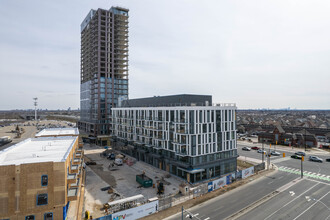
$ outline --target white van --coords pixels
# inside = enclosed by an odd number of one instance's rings
[[[123,163],[122,159],[118,158],[117,159],[116,158],[114,163],[118,166],[119,166],[123,165]]]

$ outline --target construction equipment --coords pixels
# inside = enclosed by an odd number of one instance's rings
[[[21,131],[18,125],[17,124],[15,131],[16,129],[16,138],[20,138],[21,136]]]
[[[11,140],[10,136],[3,136],[5,137],[1,137],[0,140],[0,146],[4,145],[13,141]]]
[[[157,194],[159,195],[164,194],[164,186],[163,182],[159,181],[157,184]]]

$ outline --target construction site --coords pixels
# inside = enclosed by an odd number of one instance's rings
[[[88,144],[84,144],[84,154],[86,166],[86,177],[85,210],[91,213],[93,218],[103,216],[109,212],[115,212],[119,210],[118,205],[121,209],[125,209],[152,201],[160,197],[179,194],[180,189],[179,186],[183,180],[166,172],[143,162],[137,161],[133,158],[114,150],[110,148],[106,148]]]

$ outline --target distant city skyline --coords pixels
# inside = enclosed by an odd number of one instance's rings
[[[100,8],[108,9],[112,6],[121,6],[130,9],[129,44],[130,49],[129,64],[129,97],[134,98],[182,94],[204,94],[213,96],[213,102],[223,102],[236,103],[239,109],[281,109],[290,107],[292,109],[330,109],[330,76],[329,71],[330,43],[328,39],[330,22],[330,1],[258,1],[254,0],[238,2],[230,1],[211,1],[203,2],[190,0],[176,1],[159,1],[143,0],[136,2],[124,0],[107,1],[103,0],[92,1],[80,0],[48,2],[40,0],[22,1],[10,0],[0,2],[0,60],[0,89],[0,110],[21,109],[33,109],[33,98],[38,96],[38,109],[79,109],[80,63],[80,24],[90,10]]]

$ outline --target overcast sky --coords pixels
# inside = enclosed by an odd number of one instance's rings
[[[213,102],[235,102],[240,109],[253,108],[284,108],[288,107],[302,109],[330,109],[330,1],[308,0],[243,0],[239,1],[229,0],[225,1],[215,0],[140,0],[136,1],[74,0],[67,1],[25,0],[0,0],[0,109],[22,109],[33,108],[33,97],[39,97],[39,108],[56,109],[79,108],[80,72],[80,24],[90,10],[100,8],[108,9],[112,6],[121,6],[129,9],[129,97],[134,98],[185,93],[213,95]]]

